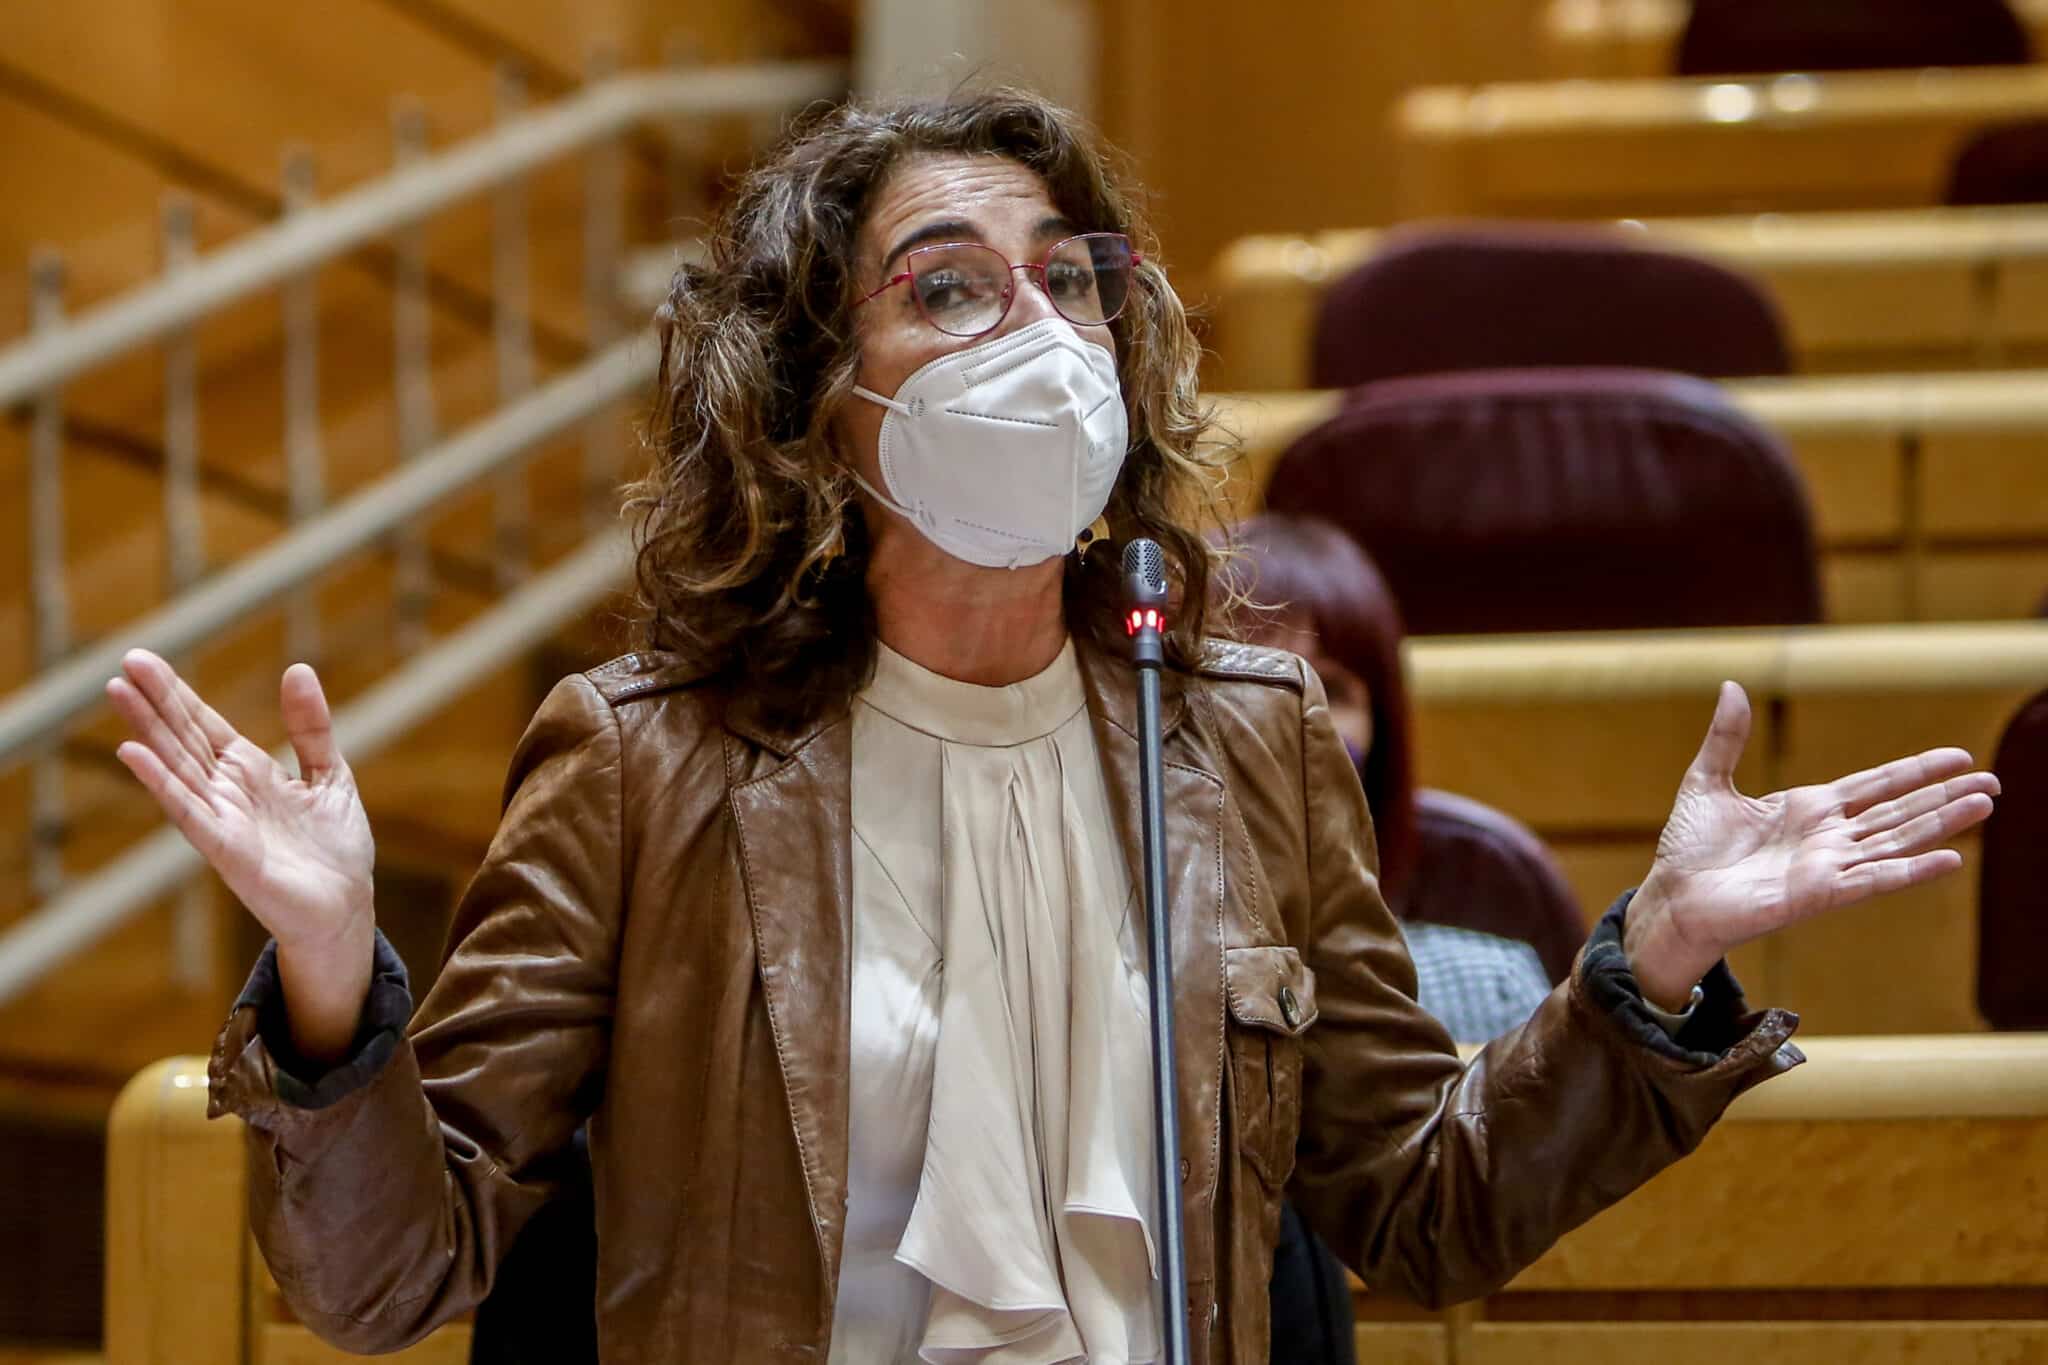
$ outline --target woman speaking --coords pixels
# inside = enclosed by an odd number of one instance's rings
[[[1414,998],[1414,974],[1378,888],[1368,810],[1316,676],[1291,654],[1230,643],[1208,609],[1213,554],[1196,529],[1213,477],[1196,390],[1197,345],[1111,159],[1072,116],[1031,96],[1007,92],[828,113],[747,178],[714,234],[708,266],[681,271],[666,304],[651,474],[632,491],[644,649],[556,685],[515,752],[500,829],[455,915],[444,971],[419,1006],[371,917],[372,835],[312,670],[288,669],[280,696],[300,773],[283,772],[151,654],[133,652],[108,690],[136,734],[119,755],[272,936],[212,1054],[212,1109],[249,1122],[254,1233],[294,1312],[326,1339],[355,1350],[393,1350],[479,1302],[520,1226],[547,1200],[574,1131],[589,1123],[600,1252],[596,1316],[605,1362],[1144,1362],[1159,1353],[1144,917],[1136,902],[1136,727],[1113,542],[1147,535],[1163,546],[1177,603],[1165,691],[1166,839],[1191,1334],[1198,1361],[1264,1361],[1268,1283],[1282,1190],[1368,1285],[1431,1305],[1489,1292],[1572,1228],[1693,1147],[1737,1093],[1799,1062],[1790,1013],[1749,1008],[1720,960],[1735,944],[1960,866],[1942,843],[1987,815],[1997,782],[1952,748],[1756,800],[1733,789],[1749,708],[1727,684],[1642,885],[1607,911],[1566,985],[1466,1066]]]

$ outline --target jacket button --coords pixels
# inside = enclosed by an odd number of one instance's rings
[[[1186,1183],[1190,1177],[1191,1173],[1191,1162],[1185,1158],[1179,1160],[1179,1175],[1182,1182]]]
[[[1284,1021],[1290,1029],[1299,1026],[1299,1007],[1297,998],[1290,986],[1282,986],[1278,995],[1280,1010]]]

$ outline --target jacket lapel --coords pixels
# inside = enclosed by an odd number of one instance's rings
[[[1222,950],[1224,785],[1205,765],[1180,730],[1188,702],[1185,676],[1168,670],[1162,674],[1162,741],[1167,911],[1174,977],[1176,1067],[1181,1157],[1189,1166],[1182,1185],[1189,1228],[1204,1226],[1217,1189],[1219,1167],[1221,1076],[1224,1047],[1224,959]],[[1136,679],[1129,665],[1085,644],[1079,648],[1098,750],[1134,886],[1143,886]],[[1207,1237],[1189,1237],[1191,1279],[1211,1279],[1214,1268],[1196,1262],[1197,1249],[1210,1245]]]
[[[843,1244],[848,1172],[851,921],[850,845],[851,725],[843,712],[807,734],[794,736],[739,731],[744,738],[788,758],[768,774],[747,780],[729,748],[730,799],[757,952],[757,965],[806,1182],[825,1286],[819,1339],[829,1332]]]

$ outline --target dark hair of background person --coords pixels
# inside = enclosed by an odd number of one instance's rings
[[[856,244],[873,197],[896,165],[920,153],[1001,155],[1040,174],[1056,207],[1082,231],[1121,231],[1145,257],[1126,311],[1111,325],[1132,438],[1124,469],[1106,511],[1112,542],[1143,534],[1160,542],[1178,599],[1168,656],[1183,668],[1198,656],[1208,622],[1213,555],[1192,521],[1213,506],[1221,451],[1201,442],[1208,426],[1197,392],[1198,344],[1157,260],[1158,247],[1138,207],[1138,191],[1111,151],[1079,117],[1028,92],[1001,89],[940,100],[841,105],[811,119],[777,152],[748,173],[710,231],[706,264],[680,268],[657,315],[662,349],[655,405],[647,432],[653,468],[628,491],[627,512],[635,524],[638,629],[647,647],[680,653],[704,676],[745,679],[744,702],[775,718],[809,718],[856,692],[873,670],[875,622],[865,583],[869,547],[847,453],[834,450],[829,419],[856,382]],[[1074,633],[1120,649],[1121,575],[1114,546],[1098,541],[1067,561],[1067,619]]]
[[[1367,688],[1372,731],[1361,773],[1378,843],[1382,892],[1397,908],[1419,857],[1406,692],[1399,651],[1405,632],[1395,601],[1380,573],[1362,549],[1334,525],[1319,520],[1266,513],[1245,520],[1232,530],[1232,543],[1237,553],[1222,574],[1224,587],[1250,601],[1233,609],[1237,634],[1254,638],[1290,606],[1306,614],[1329,657],[1357,675]]]

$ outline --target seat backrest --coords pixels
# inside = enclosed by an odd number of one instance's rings
[[[2024,64],[2031,59],[2027,31],[2004,0],[1694,0],[1674,57],[1677,75],[1751,74],[1768,72]]]
[[[249,1230],[246,1125],[234,1114],[208,1119],[208,1057],[179,1056],[152,1063],[129,1080],[114,1105],[107,1124],[104,1319],[105,1365],[343,1365],[361,1358],[324,1342],[292,1315]],[[471,1324],[458,1319],[440,1327],[396,1357],[409,1365],[461,1365],[470,1358]]]
[[[1554,986],[1565,979],[1588,932],[1585,917],[1554,857],[1533,832],[1506,814],[1477,800],[1426,787],[1415,794],[1419,857],[1407,891],[1397,908],[1404,918],[1468,929],[1525,942],[1534,948]]]
[[[1947,205],[1978,206],[2048,203],[2048,120],[2032,119],[1997,123],[1977,131],[1964,142],[1954,158],[1944,200]]]
[[[1983,827],[1979,892],[1978,1007],[1994,1029],[2048,1031],[2048,979],[2040,970],[2048,944],[2048,808],[2048,690],[2025,703],[2010,720],[1998,744],[1992,767],[2003,788],[1992,815]]]
[[[1327,518],[1364,546],[1390,585],[1410,632],[1420,634],[1797,624],[1823,619],[1811,514],[1802,482],[1784,446],[1710,384],[1678,375],[1630,370],[1519,370],[1432,376],[1368,385],[1350,394],[1336,414],[1295,441],[1278,460],[1264,497],[1269,510]]]
[[[1316,387],[1343,388],[1386,378],[1448,371],[1532,366],[1625,365],[1664,369],[1711,378],[1783,374],[1791,365],[1779,311],[1760,284],[1716,262],[1643,244],[1641,234],[1620,228],[1480,222],[1394,230],[1377,252],[1332,283],[1320,302],[1313,345],[1312,381]]]
[[[247,1349],[245,1330],[256,1317],[251,1305],[243,1123],[237,1116],[208,1121],[207,1057],[185,1055],[154,1063],[132,1078],[116,1101],[108,1121],[106,1205],[105,1358],[109,1365],[176,1365],[187,1360],[252,1365],[255,1353]]]

